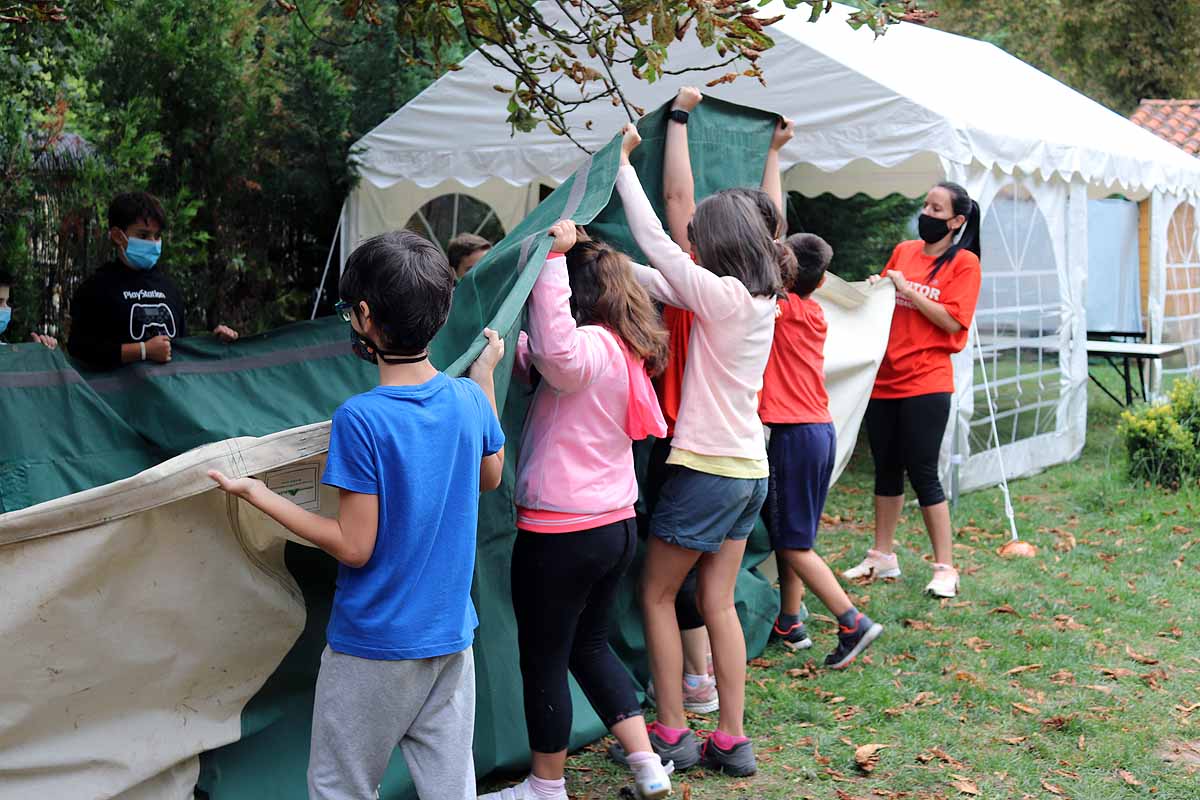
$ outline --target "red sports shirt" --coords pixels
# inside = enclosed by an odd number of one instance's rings
[[[964,349],[980,291],[981,271],[978,257],[966,250],[959,251],[951,261],[943,265],[934,278],[929,277],[935,258],[923,254],[923,241],[915,240],[898,244],[882,274],[898,270],[916,291],[941,304],[963,327],[957,334],[949,334],[930,321],[910,302],[897,296],[888,345],[876,378],[872,398],[894,399],[954,391],[954,378],[950,355]]]
[[[831,423],[827,391],[825,387],[823,351],[827,332],[827,324],[821,306],[810,297],[804,298],[791,294],[779,301],[781,316],[777,319],[770,357],[764,374],[759,411],[762,422],[767,424]]]
[[[665,370],[654,382],[667,426],[667,436],[672,437],[681,402],[683,379],[687,356],[689,339],[694,316],[693,312],[666,305],[661,316],[669,334],[668,358]]]

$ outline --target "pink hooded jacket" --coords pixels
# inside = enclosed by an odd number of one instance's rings
[[[522,332],[518,345],[516,373],[528,375],[530,367],[536,368],[542,379],[535,393],[522,438],[515,496],[517,506],[524,509],[584,514],[602,514],[633,507],[638,495],[631,444],[634,439],[665,436],[666,428],[658,401],[641,359],[630,354],[621,339],[607,328],[594,325],[577,326],[569,308],[571,294],[565,257],[552,253],[533,287],[528,306],[528,334]]]

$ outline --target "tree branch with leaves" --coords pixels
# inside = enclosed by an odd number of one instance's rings
[[[463,42],[512,78],[511,86],[496,85],[496,91],[508,95],[508,121],[514,131],[529,132],[541,124],[577,143],[567,118],[576,109],[602,101],[623,109],[632,122],[646,111],[629,101],[624,75],[652,84],[666,75],[729,68],[707,85],[711,86],[744,78],[766,82],[759,58],[775,44],[767,29],[782,16],[764,16],[759,3],[739,0],[547,0],[538,4],[515,0],[327,0],[338,4],[343,18],[352,25],[381,27],[390,16],[403,44],[401,56],[410,65],[424,65],[439,73],[461,67],[445,58],[448,52],[456,57]],[[915,0],[862,0],[846,22],[856,29],[867,27],[880,36],[895,22],[922,17]],[[713,56],[707,63],[669,68],[669,45],[693,37]],[[783,0],[788,10],[808,6],[812,22],[833,8],[829,0]],[[287,13],[300,13],[296,0],[275,0]]]

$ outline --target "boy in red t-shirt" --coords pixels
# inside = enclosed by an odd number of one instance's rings
[[[825,666],[838,670],[849,665],[884,631],[882,626],[857,610],[823,558],[813,549],[836,458],[836,433],[830,416],[824,378],[824,348],[827,326],[821,306],[810,296],[821,284],[834,252],[822,238],[811,234],[795,234],[786,240],[798,264],[788,296],[779,301],[780,312],[760,398],[760,418],[771,430],[768,452],[770,471],[768,494],[763,513],[779,563],[781,582],[786,583],[787,571],[794,573],[826,606],[839,622],[838,646],[825,660]],[[774,630],[789,630],[801,623],[798,598],[788,591]]]

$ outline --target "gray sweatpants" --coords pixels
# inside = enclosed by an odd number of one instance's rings
[[[472,748],[475,705],[475,675],[471,648],[451,655],[419,660],[389,661],[365,659],[335,652],[325,647],[316,686],[308,776],[309,800],[374,800],[393,751],[399,744],[421,800],[476,800]]]

